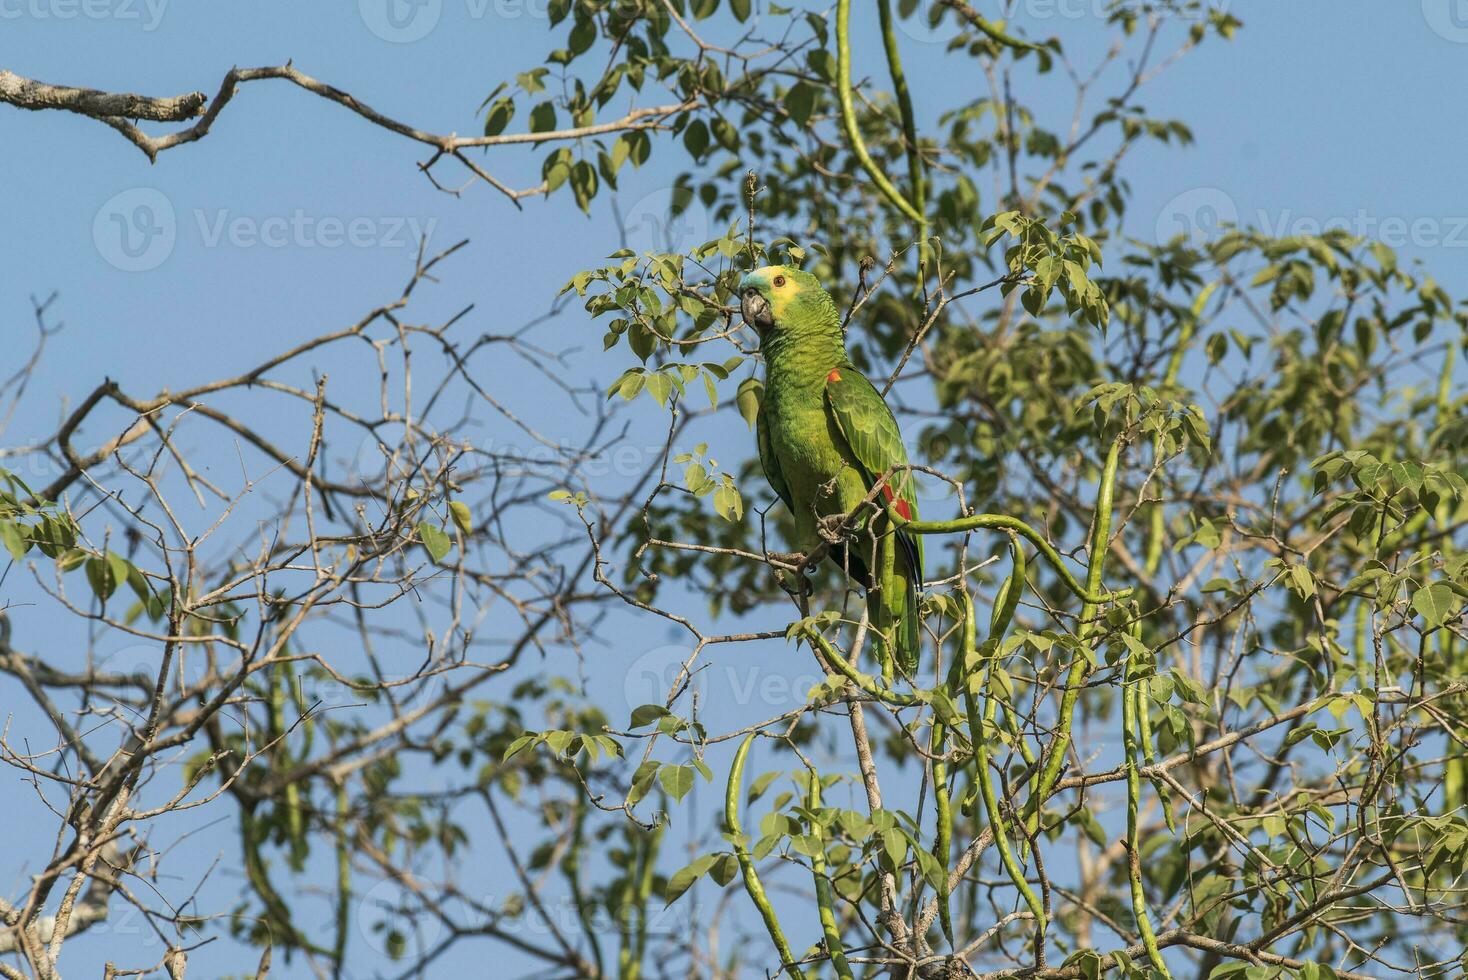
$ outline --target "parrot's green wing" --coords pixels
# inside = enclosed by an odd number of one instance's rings
[[[895,418],[876,388],[854,368],[844,367],[832,371],[826,380],[825,395],[827,408],[855,458],[863,469],[869,487],[895,467],[907,466],[908,458]],[[916,482],[909,471],[892,474],[884,488],[884,498],[892,510],[905,520],[917,520]],[[915,572],[915,585],[920,588],[922,581],[922,544],[919,536],[898,531],[898,536]]]
[[[756,417],[756,427],[758,454],[762,468],[771,487],[785,504],[794,515],[795,507],[791,493],[780,469],[778,460],[773,451],[771,445],[763,401]]]

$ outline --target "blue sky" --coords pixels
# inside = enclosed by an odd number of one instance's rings
[[[415,170],[424,150],[284,82],[263,82],[242,88],[206,140],[164,153],[156,166],[112,131],[77,116],[0,108],[0,229],[8,246],[0,270],[0,318],[6,345],[29,342],[29,296],[60,292],[56,313],[66,324],[41,369],[27,407],[2,437],[11,444],[45,433],[65,396],[74,400],[107,375],[142,393],[234,372],[316,331],[353,321],[368,307],[393,296],[411,269],[415,230],[430,232],[434,245],[473,240],[421,307],[431,315],[476,303],[476,329],[509,329],[544,311],[567,278],[621,245],[604,195],[588,220],[565,195],[518,210],[483,185],[457,198],[438,192]],[[1153,114],[1185,119],[1199,140],[1191,149],[1147,146],[1130,159],[1130,230],[1141,239],[1220,211],[1275,230],[1343,221],[1367,233],[1404,235],[1401,254],[1425,261],[1452,294],[1468,293],[1468,198],[1461,179],[1466,140],[1459,96],[1468,78],[1468,2],[1429,0],[1367,5],[1311,0],[1235,3],[1229,7],[1246,25],[1233,44],[1210,43],[1156,81],[1142,101]],[[477,105],[499,81],[536,64],[552,46],[540,0],[441,0],[432,30],[404,41],[374,2],[215,4],[125,0],[0,0],[0,67],[49,82],[164,95],[200,89],[212,95],[228,67],[294,63],[390,115],[436,132],[474,132]],[[781,645],[768,644],[712,683],[785,685],[770,694],[711,691],[715,719],[735,726],[801,699],[812,674]],[[666,663],[671,637],[617,620],[607,658],[590,669],[618,713]],[[1015,18],[1036,34],[1058,33],[1080,61],[1096,54],[1098,0],[1025,0]],[[918,111],[929,118],[958,99],[950,87],[981,84],[945,69],[940,46],[918,28],[904,38]],[[172,213],[173,245],[163,257],[120,253],[116,222],[159,200]],[[626,173],[617,201],[634,219],[655,209],[684,155],[657,153],[650,168]],[[10,875],[54,827],[43,812],[26,812],[21,834],[0,848],[0,866]],[[573,306],[541,336],[555,347],[597,346],[602,331]],[[488,158],[496,174],[515,187],[535,182],[539,166],[530,155],[507,152]],[[722,423],[706,432],[714,453],[731,462],[751,449],[741,425]],[[245,968],[221,943],[198,954],[199,976]],[[506,401],[535,407],[540,390],[509,371],[499,378]],[[187,853],[205,863],[228,844],[202,833]],[[877,49],[864,22],[855,57],[873,64]],[[45,621],[18,609],[16,625],[44,637]],[[656,444],[662,423],[647,415],[648,431],[633,442]],[[619,361],[595,366],[604,383],[626,366]],[[0,880],[12,895],[23,875]]]

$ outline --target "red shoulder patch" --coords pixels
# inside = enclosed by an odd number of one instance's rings
[[[826,377],[827,383],[839,381],[841,380],[841,375],[837,369],[832,369]]]
[[[882,488],[882,496],[891,505],[893,510],[906,521],[912,521],[912,512],[909,503],[905,500],[896,497],[894,490],[890,484],[884,484]]]

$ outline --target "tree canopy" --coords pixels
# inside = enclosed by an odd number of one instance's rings
[[[455,949],[481,944],[544,976],[608,977],[1448,977],[1464,971],[1468,710],[1468,562],[1460,363],[1468,310],[1386,244],[1336,229],[1288,235],[1225,220],[1138,237],[1127,173],[1137,150],[1192,144],[1188,123],[1151,114],[1146,100],[1197,47],[1227,44],[1243,25],[1225,6],[1169,1],[1106,4],[1084,45],[956,0],[805,7],[736,0],[550,0],[544,61],[488,85],[476,137],[435,135],[290,66],[230,70],[216,95],[157,99],[57,87],[0,73],[0,101],[101,120],[152,157],[219,134],[255,82],[282,80],[424,148],[427,179],[511,209],[566,195],[590,215],[654,157],[678,160],[666,229],[692,208],[710,216],[710,239],[619,251],[594,268],[567,268],[548,320],[475,336],[460,313],[421,319],[422,293],[453,293],[461,246],[421,254],[397,294],[257,365],[206,368],[195,386],[148,393],[89,379],[45,437],[4,450],[0,530],[11,568],[54,614],[130,640],[137,663],[110,664],[0,619],[0,689],[39,712],[0,739],[0,757],[52,814],[57,847],[0,900],[4,976],[60,977],[72,941],[134,907],[158,942],[109,941],[110,971],[183,971],[187,951],[218,937],[239,949],[237,974],[430,975]],[[913,676],[881,677],[855,587],[787,549],[791,518],[762,478],[749,428],[762,397],[757,336],[740,320],[734,287],[745,271],[775,261],[813,271],[838,300],[852,357],[893,405],[923,491],[925,655]],[[751,700],[709,724],[700,672],[772,648],[808,664],[813,683],[772,716]],[[206,818],[231,827],[239,887],[230,904],[201,904],[164,842]],[[616,662],[654,677],[657,695],[627,707],[586,675],[610,622],[687,642],[675,655]],[[538,417],[498,398],[495,371],[510,362],[546,393]],[[36,353],[0,389],[7,402],[55,396],[27,386],[55,319],[36,302]],[[943,58],[962,85],[914,93],[903,66],[914,55]],[[505,153],[534,154],[540,180],[518,188],[496,169]],[[491,848],[510,870],[490,887],[462,872]],[[580,407],[584,430],[570,441],[545,434],[565,404]],[[300,910],[307,893],[333,910],[330,929],[310,928]],[[603,465],[620,445],[653,445],[621,473]],[[237,475],[195,462],[223,439]],[[689,854],[672,845],[669,827],[697,836]]]

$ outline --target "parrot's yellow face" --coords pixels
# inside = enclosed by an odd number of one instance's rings
[[[819,291],[820,287],[809,273],[786,266],[767,266],[752,271],[744,276],[738,288],[742,312],[746,320],[761,334],[778,324],[788,325],[796,318],[791,315],[800,304],[800,298],[808,298],[812,289]]]

